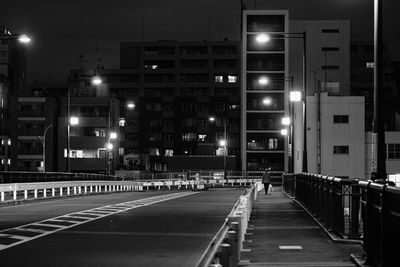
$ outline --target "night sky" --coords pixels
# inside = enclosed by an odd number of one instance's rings
[[[44,80],[65,81],[69,70],[77,65],[77,60],[83,53],[87,67],[96,67],[99,56],[105,68],[119,68],[119,42],[124,41],[141,41],[170,40],[221,40],[225,37],[235,40],[239,40],[240,0],[117,0],[113,1],[97,0],[2,0],[0,11],[0,25],[4,25],[16,33],[28,32],[33,38],[28,50],[28,80]],[[244,2],[249,9],[289,9],[290,19],[346,19],[351,20],[353,40],[373,40],[373,0],[248,0]],[[382,0],[384,5],[383,13],[384,27],[384,39],[389,42],[392,59],[400,61],[400,47],[399,20],[400,0]]]

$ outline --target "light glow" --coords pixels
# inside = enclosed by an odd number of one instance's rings
[[[291,121],[289,117],[283,117],[282,120],[282,125],[286,125],[284,126],[290,125]]]
[[[219,145],[222,147],[224,147],[228,144],[227,143],[225,139],[223,139],[219,141]]]
[[[257,34],[256,41],[261,44],[262,44],[266,43],[270,41],[270,36],[266,34],[259,34],[258,36]]]
[[[290,101],[294,102],[298,102],[302,100],[302,93],[299,91],[291,91],[290,94]]]
[[[263,102],[264,105],[270,105],[272,102],[271,98],[267,97],[265,98],[264,98],[262,102]]]
[[[19,36],[18,41],[25,44],[29,43],[31,40],[32,39],[28,36],[24,34],[23,34]]]
[[[102,83],[102,79],[100,77],[96,76],[94,78],[93,76],[92,83],[94,85],[100,85]]]
[[[260,77],[258,80],[258,82],[259,84],[264,86],[268,84],[269,83],[269,79],[266,77]]]
[[[288,135],[288,130],[286,129],[281,129],[281,135],[285,135],[284,136]]]
[[[110,132],[110,139],[113,140],[117,139],[117,133],[115,132]]]
[[[75,125],[79,124],[79,118],[77,117],[70,117],[70,125]]]
[[[108,150],[112,150],[113,148],[113,144],[111,143],[107,143],[106,146]]]

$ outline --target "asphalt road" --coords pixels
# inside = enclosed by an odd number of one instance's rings
[[[97,266],[194,266],[213,236],[221,226],[243,189],[213,189],[205,192],[177,191],[160,191],[112,194],[60,199],[9,207],[0,207],[0,266]]]

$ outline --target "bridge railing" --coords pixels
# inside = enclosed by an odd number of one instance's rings
[[[233,267],[237,266],[240,261],[240,254],[245,236],[253,205],[254,202],[257,196],[257,192],[261,189],[261,183],[257,182],[250,188],[245,191],[240,197],[227,217],[225,222],[209,244],[207,248],[196,265],[196,267],[201,267],[222,266]]]
[[[99,174],[83,173],[78,173],[56,172],[31,172],[9,171],[0,171],[0,183],[17,183],[40,182],[66,181],[89,180],[120,180],[122,179],[116,176]]]
[[[397,256],[397,248],[391,244],[396,244],[400,237],[400,188],[380,182],[363,181],[356,179],[345,179],[306,173],[302,173],[291,176],[283,175],[283,188],[288,194],[293,196],[320,222],[327,228],[332,231],[345,238],[362,240],[364,250],[366,254],[366,263],[376,266],[396,266],[398,261]]]

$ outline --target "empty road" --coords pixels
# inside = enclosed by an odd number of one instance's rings
[[[165,191],[131,192],[58,199],[38,202],[16,206],[0,207],[0,266],[104,266],[194,266],[210,241],[220,227],[244,189],[212,189],[204,192],[180,191]]]

